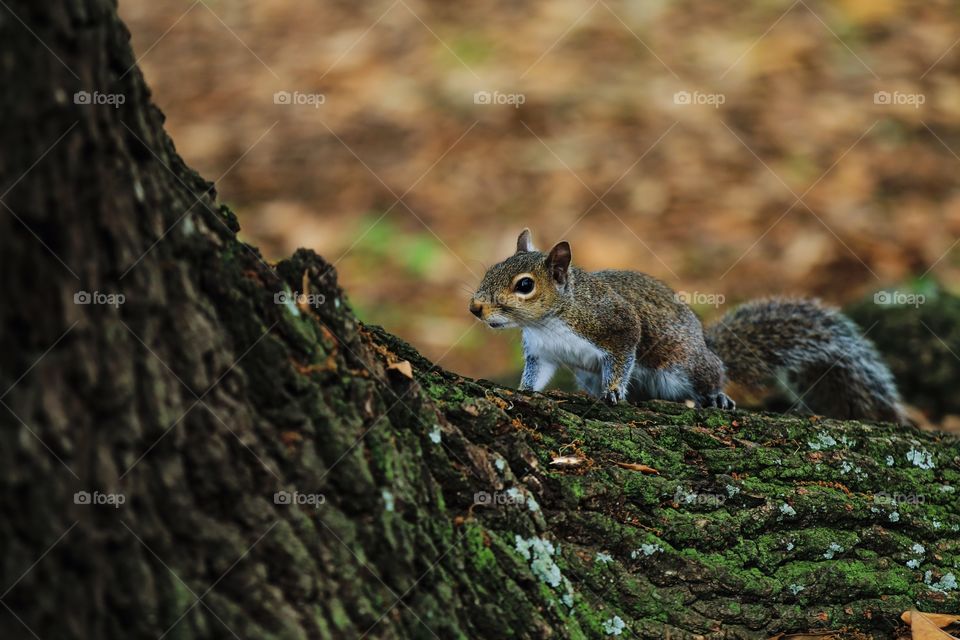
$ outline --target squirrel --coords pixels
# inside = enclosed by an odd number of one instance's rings
[[[516,253],[489,269],[469,304],[469,311],[493,329],[521,328],[524,360],[520,390],[543,391],[560,365],[571,368],[582,391],[611,403],[656,399],[693,402],[697,406],[735,410],[736,404],[724,391],[728,379],[755,392],[777,385],[791,397],[797,411],[830,417],[908,423],[893,377],[873,345],[847,316],[812,299],[769,298],[748,302],[706,328],[685,301],[666,284],[650,275],[624,270],[587,271],[573,265],[570,243],[560,241],[547,254],[534,249],[529,228],[518,236]]]

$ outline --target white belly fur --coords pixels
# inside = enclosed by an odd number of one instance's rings
[[[633,381],[645,396],[653,398],[678,401],[690,399],[695,397],[691,383],[687,375],[680,370],[670,369],[652,369],[638,364],[633,371]]]
[[[539,327],[525,327],[522,332],[526,350],[544,360],[600,375],[604,352],[585,339],[575,333],[561,321],[554,319],[545,322]],[[633,368],[632,381],[646,397],[668,400],[682,401],[694,398],[695,394],[689,378],[681,369],[652,369],[638,364]],[[595,382],[598,389],[600,384],[598,378]]]
[[[564,323],[555,319],[545,321],[540,327],[525,327],[522,332],[525,347],[529,353],[534,354],[545,360],[566,365],[573,368],[600,373],[604,352],[585,339],[575,333]]]

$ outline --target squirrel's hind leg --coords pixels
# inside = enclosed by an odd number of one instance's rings
[[[721,391],[716,391],[716,392],[705,395],[701,402],[702,406],[718,408],[726,410],[734,410],[736,407],[736,403],[728,395]]]

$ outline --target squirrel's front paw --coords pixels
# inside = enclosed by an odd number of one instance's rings
[[[603,400],[609,404],[617,404],[624,400],[625,394],[622,390],[614,388],[615,389],[608,389],[604,392],[603,396]]]

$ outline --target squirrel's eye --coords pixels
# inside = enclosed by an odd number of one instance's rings
[[[528,294],[532,292],[535,286],[534,279],[527,277],[522,278],[516,283],[514,288],[517,293],[524,294]]]

